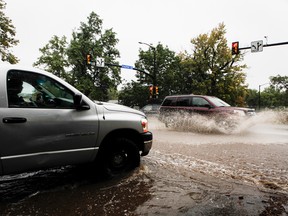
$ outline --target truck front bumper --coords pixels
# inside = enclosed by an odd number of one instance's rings
[[[151,132],[147,132],[142,134],[143,143],[143,147],[142,151],[141,156],[143,156],[147,155],[152,147],[153,138],[153,134]]]

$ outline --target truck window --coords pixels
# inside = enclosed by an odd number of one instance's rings
[[[46,76],[35,73],[14,70],[8,71],[7,80],[7,87],[8,103],[9,107],[34,108],[74,108],[73,96],[73,92],[72,92],[64,86],[56,81]]]

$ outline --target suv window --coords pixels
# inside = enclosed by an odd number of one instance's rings
[[[209,100],[213,103],[215,103],[213,104],[220,107],[231,106],[229,104],[222,100],[218,98],[214,97],[208,97]]]
[[[177,106],[190,106],[190,97],[178,97],[177,102]]]
[[[166,98],[162,105],[163,106],[175,106],[176,105],[177,97],[169,97],[167,98]]]
[[[74,108],[73,95],[75,95],[71,91],[61,84],[54,80],[50,78],[40,74],[20,71],[14,70],[8,71],[7,80],[7,85],[8,103],[9,107],[40,108]]]
[[[208,105],[210,105],[210,103],[205,99],[201,97],[193,97],[192,101],[192,105],[198,107],[204,107]]]

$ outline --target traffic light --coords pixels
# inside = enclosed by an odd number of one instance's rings
[[[86,61],[87,65],[91,65],[92,54],[91,56],[91,54],[87,54],[86,57]]]
[[[151,98],[153,95],[153,86],[150,86],[149,89],[149,93]]]
[[[232,55],[236,55],[240,53],[239,48],[239,42],[232,42]]]
[[[155,86],[155,94],[158,95],[159,94],[158,90],[158,86]]]

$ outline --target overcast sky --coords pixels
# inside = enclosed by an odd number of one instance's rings
[[[119,40],[118,48],[122,57],[118,60],[120,64],[133,65],[138,58],[139,49],[149,49],[144,45],[139,45],[139,41],[156,46],[159,42],[177,53],[186,50],[192,54],[190,40],[203,33],[208,33],[222,22],[225,24],[227,32],[226,36],[229,46],[234,41],[240,41],[240,47],[250,46],[252,41],[263,40],[264,44],[270,44],[288,41],[288,0],[189,0],[79,0],[4,0],[7,4],[4,12],[11,20],[16,29],[16,39],[21,41],[13,50],[14,54],[20,59],[20,63],[31,66],[40,55],[39,49],[46,45],[53,35],[71,37],[72,31],[77,29],[81,22],[87,22],[87,18],[93,10],[103,21],[103,29],[113,28]],[[269,82],[269,77],[279,75],[288,77],[288,45],[272,47],[264,47],[264,52],[252,53],[248,49],[243,62],[248,65],[246,81],[250,88],[257,89],[261,85]],[[122,78],[128,81],[134,77],[136,71],[125,69],[121,69]]]

